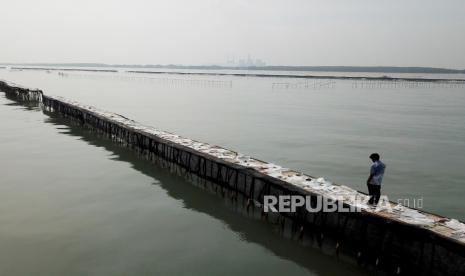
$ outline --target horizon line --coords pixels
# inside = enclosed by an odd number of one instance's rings
[[[455,69],[443,67],[417,66],[391,66],[379,65],[375,66],[355,65],[285,65],[241,66],[219,65],[214,64],[206,65],[165,64],[114,64],[91,62],[76,62],[56,63],[52,62],[14,63],[2,62],[0,65],[5,66],[58,66],[81,67],[117,67],[140,68],[155,68],[188,69],[215,69],[219,70],[223,69],[238,70],[265,70],[276,71],[280,70],[285,71],[322,71],[345,72],[357,72],[400,73],[465,73],[465,69]]]

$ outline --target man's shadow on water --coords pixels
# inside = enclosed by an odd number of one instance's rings
[[[47,117],[44,122],[61,127],[60,132],[67,135],[78,137],[83,141],[90,145],[103,148],[115,155],[112,159],[129,163],[134,169],[159,182],[160,187],[166,191],[169,196],[184,203],[185,208],[201,212],[221,221],[229,229],[239,234],[242,240],[260,245],[279,257],[293,262],[316,274],[336,275],[343,271],[345,275],[353,275],[368,274],[366,270],[354,264],[323,253],[318,248],[303,246],[297,241],[282,237],[279,233],[271,224],[236,211],[231,205],[225,204],[226,200],[215,194],[209,193],[194,185],[181,176],[173,173],[168,169],[138,157],[137,153],[76,124],[68,119],[54,113],[46,112]],[[36,112],[40,109],[32,105],[25,106],[21,103],[16,102],[7,104],[22,106],[26,110]],[[68,130],[63,130],[63,125]]]

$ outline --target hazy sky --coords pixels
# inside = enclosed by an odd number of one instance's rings
[[[246,57],[249,53],[252,57],[263,59],[267,64],[288,65],[366,65],[429,66],[465,68],[465,0],[283,0],[172,0],[166,1],[142,0],[0,0],[2,12],[0,18],[0,62],[99,62],[117,64],[201,64],[224,63],[230,57]]]

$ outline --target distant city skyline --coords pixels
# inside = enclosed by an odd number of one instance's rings
[[[233,56],[227,59],[226,63],[222,64],[217,64],[220,65],[236,67],[249,67],[253,66],[260,67],[268,65],[262,59],[251,57],[251,55],[247,55],[247,58],[243,57],[236,58],[235,54]]]
[[[438,1],[434,0],[356,0],[352,1],[340,0],[319,1],[315,0],[238,0],[234,1],[208,0],[191,1],[187,0],[154,1],[144,0],[84,0],[80,1],[64,0],[3,0],[2,5],[4,12],[0,18],[1,47],[0,62],[11,63],[96,63],[119,64],[148,64],[223,65],[229,61],[238,64],[256,64],[302,66],[413,66],[464,69],[465,29],[465,0]]]

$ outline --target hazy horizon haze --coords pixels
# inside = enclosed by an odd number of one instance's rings
[[[180,64],[193,65],[224,64],[231,56],[260,58],[270,65],[339,66],[420,66],[465,69],[465,37],[462,33],[465,29],[465,1],[453,0],[445,1],[419,0],[397,1],[378,1],[360,0],[352,1],[334,0],[324,1],[302,0],[280,1],[275,0],[235,1],[206,0],[194,1],[181,0],[161,1],[135,0],[131,1],[111,0],[94,1],[46,0],[41,1],[5,0],[2,5],[7,12],[0,18],[1,41],[0,62],[11,63],[92,63],[123,64]]]

